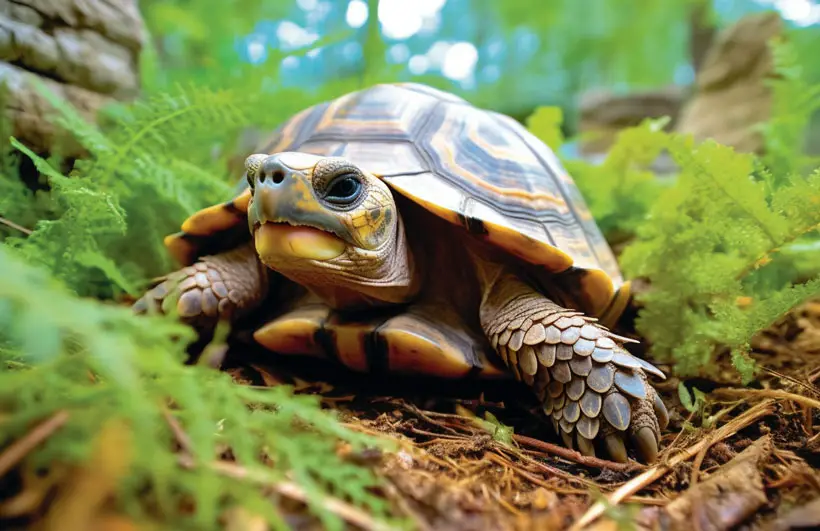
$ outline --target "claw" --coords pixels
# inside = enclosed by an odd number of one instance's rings
[[[642,427],[637,432],[633,433],[631,437],[637,451],[642,460],[646,463],[651,463],[656,460],[658,453],[658,444],[655,434],[651,428],[647,427]]]
[[[665,430],[668,425],[670,420],[668,411],[665,405],[658,394],[655,392],[653,392],[653,408],[657,417],[658,423],[661,430]]]
[[[608,453],[613,461],[623,463],[627,463],[627,452],[623,441],[620,435],[614,433],[606,436],[604,441]]]
[[[578,448],[581,453],[586,456],[595,457],[595,451],[594,446],[591,440],[587,439],[579,434],[577,436],[577,442]]]
[[[138,314],[142,314],[148,312],[148,304],[146,298],[141,298],[135,302],[132,306],[132,311]]]

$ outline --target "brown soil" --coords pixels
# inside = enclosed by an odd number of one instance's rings
[[[815,385],[820,375],[820,302],[810,302],[796,309],[754,340],[754,356],[764,369],[756,381],[744,388],[727,359],[720,359],[716,377],[685,382],[708,393],[705,408],[692,414],[680,404],[675,376],[656,385],[670,409],[671,421],[662,439],[663,450],[657,463],[647,468],[634,462],[625,465],[583,456],[563,447],[540,416],[527,393],[503,384],[453,384],[442,397],[440,385],[432,386],[422,380],[376,384],[363,375],[332,379],[301,372],[296,380],[283,366],[272,369],[255,365],[232,369],[237,378],[262,385],[283,381],[296,382],[303,392],[320,392],[328,405],[341,411],[349,427],[390,435],[406,444],[396,455],[368,456],[388,485],[383,495],[392,501],[397,513],[410,517],[421,530],[617,529],[619,522],[633,522],[639,529],[758,530],[810,529],[820,525],[820,389]],[[488,412],[516,432],[510,445],[493,436],[492,425],[477,421]],[[671,368],[660,365],[668,375]]]
[[[653,466],[617,463],[583,456],[562,446],[525,389],[500,382],[451,382],[447,386],[427,380],[376,382],[364,375],[341,374],[301,363],[278,363],[275,369],[253,363],[264,357],[233,359],[227,370],[240,382],[258,385],[294,384],[299,392],[320,394],[328,407],[336,408],[349,428],[393,437],[402,449],[388,455],[374,451],[359,455],[341,448],[347,457],[370,465],[385,481],[380,495],[389,500],[395,514],[411,520],[421,530],[570,530],[661,529],[693,531],[817,529],[820,524],[820,393],[816,383],[820,375],[820,302],[810,302],[796,309],[754,340],[754,355],[765,369],[754,383],[744,388],[724,358],[715,377],[685,382],[709,393],[704,407],[692,414],[679,403],[677,377],[655,384],[669,408],[671,420],[662,440],[662,454]],[[303,492],[294,484],[275,486],[285,503],[281,509],[294,529],[322,529],[305,510]],[[384,529],[365,513],[339,501],[329,507],[349,523],[349,529]],[[249,514],[225,514],[226,529],[266,530],[265,524]],[[137,530],[133,523],[109,514],[98,529]],[[514,432],[507,442],[491,422],[481,422],[489,412]],[[56,416],[36,429],[54,429],[64,420]],[[658,365],[669,375],[669,366]]]

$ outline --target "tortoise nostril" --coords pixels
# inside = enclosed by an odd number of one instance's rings
[[[279,184],[283,181],[285,177],[285,173],[281,170],[277,170],[272,172],[266,172],[264,171],[260,172],[258,179],[260,183],[264,183],[269,176],[273,184]]]

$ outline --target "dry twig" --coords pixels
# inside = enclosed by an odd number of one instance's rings
[[[272,489],[281,495],[302,503],[308,503],[308,497],[304,489],[293,482],[276,480],[272,476],[261,471],[251,470],[231,462],[225,461],[216,461],[206,465],[211,469],[226,476],[241,480],[247,480],[253,483]],[[335,514],[350,523],[360,527],[366,531],[387,531],[391,528],[378,521],[362,510],[341,500],[326,496],[321,502],[322,506],[327,510]],[[184,467],[192,469],[195,465],[194,460],[187,456],[178,456],[178,462]]]
[[[19,231],[27,235],[32,235],[33,231],[18,224],[12,221],[2,217],[0,217],[0,224],[2,224]]]
[[[692,457],[701,451],[703,447],[707,447],[734,434],[764,416],[772,412],[773,399],[768,399],[753,407],[713,432],[712,437],[704,438],[690,447],[673,456],[666,461],[653,467],[632,479],[614,492],[608,497],[607,502],[597,502],[591,506],[583,516],[573,524],[569,531],[579,531],[602,515],[606,508],[606,504],[617,504],[630,495],[646,487],[661,477],[676,466]]]
[[[69,418],[69,413],[64,410],[60,410],[28,432],[25,436],[12,443],[0,456],[0,476],[5,475],[12,467],[26,456],[32,449],[45,440],[66,423]]]
[[[520,435],[514,435],[513,439],[520,444],[535,448],[585,466],[607,469],[620,472],[629,472],[646,468],[645,466],[635,463],[619,463],[591,456],[585,456],[579,452],[568,448],[559,446],[532,438]]]
[[[773,399],[786,400],[790,400],[807,407],[820,409],[820,401],[801,395],[781,390],[769,389],[753,389],[731,388],[722,388],[713,391],[713,394],[718,395],[738,396],[745,397],[754,396]]]

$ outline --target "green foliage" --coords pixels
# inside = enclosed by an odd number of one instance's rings
[[[695,413],[702,410],[705,404],[706,396],[703,392],[696,388],[692,388],[692,395],[681,380],[678,385],[678,395],[681,403],[685,409],[691,413]]]
[[[27,260],[43,265],[79,294],[106,298],[124,292],[137,296],[145,279],[165,273],[173,266],[162,243],[164,236],[178,230],[180,223],[195,210],[230,198],[236,176],[230,173],[225,160],[234,154],[236,139],[251,126],[268,131],[296,111],[316,102],[316,96],[288,90],[279,91],[279,98],[270,98],[260,90],[213,90],[205,88],[179,88],[125,105],[108,108],[102,126],[88,124],[73,108],[40,85],[39,89],[59,113],[54,121],[88,149],[89,158],[77,162],[71,176],[62,175],[19,144],[13,146],[34,160],[51,191],[31,194],[14,172],[5,175],[0,186],[6,192],[0,200],[0,213],[13,222],[35,230],[30,237],[5,228],[5,243],[16,248]],[[349,87],[341,83],[327,87],[329,91],[341,91]]]
[[[763,157],[763,162],[769,171],[768,175],[773,181],[772,186],[779,186],[779,176],[803,172],[817,166],[818,160],[805,154],[805,135],[812,118],[820,109],[820,84],[811,84],[806,80],[805,65],[800,59],[796,47],[780,39],[771,44],[775,69],[775,78],[770,84],[773,95],[772,119],[760,126],[766,145],[766,152]]]
[[[32,423],[60,411],[69,412],[69,422],[30,456],[32,466],[58,462],[83,463],[91,458],[92,442],[101,429],[115,421],[127,427],[133,439],[130,450],[120,449],[128,469],[119,488],[123,509],[138,517],[163,517],[167,525],[177,529],[190,525],[200,529],[214,529],[220,512],[236,504],[259,513],[281,530],[286,527],[260,488],[240,478],[224,477],[209,465],[229,448],[238,465],[245,468],[249,477],[263,477],[270,484],[290,479],[306,489],[311,505],[329,529],[342,529],[341,522],[319,503],[326,495],[335,495],[364,508],[379,517],[386,515],[386,505],[369,490],[378,483],[371,471],[350,463],[337,455],[336,444],[345,440],[356,450],[373,446],[388,448],[388,443],[344,429],[331,414],[322,410],[315,396],[294,396],[288,386],[260,389],[234,384],[228,374],[202,366],[182,364],[184,344],[193,337],[190,329],[165,317],[135,317],[129,309],[74,296],[42,268],[29,265],[15,252],[0,246],[0,343],[0,409],[3,413],[0,447],[28,432]],[[193,468],[182,468],[171,450],[175,435],[164,415],[170,412],[188,436]],[[154,508],[137,501],[149,487]],[[185,500],[194,501],[192,514],[182,514],[179,510]]]
[[[113,422],[125,423],[133,435],[133,448],[119,500],[129,513],[160,518],[174,528],[211,529],[222,511],[236,504],[261,514],[281,529],[284,525],[263,487],[288,479],[303,488],[326,528],[339,529],[341,524],[320,501],[328,494],[344,499],[381,518],[388,508],[370,489],[378,483],[371,471],[344,461],[336,452],[338,441],[349,441],[355,449],[386,443],[345,430],[313,397],[294,396],[287,386],[263,390],[234,384],[225,373],[182,363],[185,346],[193,337],[189,328],[157,318],[137,318],[126,308],[111,307],[92,299],[141,294],[145,280],[175,268],[161,242],[189,213],[232,196],[236,176],[227,169],[227,159],[252,147],[236,145],[236,139],[255,126],[267,134],[286,117],[325,97],[358,87],[343,82],[329,84],[317,93],[277,88],[275,97],[250,80],[238,91],[182,86],[107,109],[99,126],[86,123],[71,106],[38,86],[57,112],[55,122],[89,151],[67,176],[13,138],[1,158],[4,170],[0,184],[0,216],[34,232],[30,234],[3,224],[0,260],[0,357],[0,407],[4,413],[1,446],[21,436],[33,422],[66,409],[72,418],[32,459],[43,465],[59,461],[86,462],[92,457],[94,438]],[[173,435],[162,413],[168,408],[189,436],[195,468],[180,468],[172,451]],[[33,194],[18,176],[17,162],[22,156],[33,161],[46,188]],[[246,479],[226,478],[208,465],[227,450],[247,472]],[[190,515],[179,514],[178,509],[193,500],[196,510]]]
[[[653,353],[662,358],[675,357],[677,370],[684,374],[706,369],[716,348],[722,346],[731,349],[734,364],[747,379],[752,375],[752,366],[747,354],[751,337],[793,306],[818,291],[818,281],[794,287],[788,284],[756,281],[757,269],[769,261],[777,250],[815,228],[820,221],[820,210],[815,206],[820,196],[820,170],[807,177],[787,176],[783,186],[769,193],[763,183],[752,178],[754,159],[712,142],[697,145],[687,137],[669,135],[667,144],[672,157],[681,168],[676,185],[662,194],[651,209],[647,221],[637,229],[638,239],[624,250],[621,260],[627,275],[649,278],[653,289],[640,297],[645,306],[638,319],[637,328],[651,341]]]
[[[665,146],[681,170],[674,186],[661,194],[653,204],[646,222],[637,228],[637,240],[624,250],[621,260],[626,274],[647,278],[653,287],[639,298],[645,306],[637,319],[637,329],[648,338],[657,357],[676,360],[676,369],[680,374],[707,373],[715,353],[729,351],[733,363],[747,382],[754,374],[754,364],[748,355],[751,338],[797,304],[820,293],[820,277],[803,282],[804,278],[818,276],[818,265],[798,267],[800,256],[795,245],[815,241],[820,220],[820,168],[805,175],[806,158],[802,157],[802,140],[807,122],[792,103],[812,105],[818,88],[805,85],[789,48],[782,44],[775,46],[781,78],[774,81],[775,115],[765,127],[767,152],[763,158],[735,153],[732,149],[709,141],[697,145],[689,138],[678,135],[665,135]]]
[[[62,114],[58,123],[73,134],[91,154],[90,159],[77,162],[72,177],[64,176],[16,141],[14,146],[33,159],[40,173],[47,179],[50,190],[48,196],[55,212],[49,219],[39,219],[30,237],[9,237],[4,241],[28,260],[45,266],[79,294],[109,297],[117,292],[139,293],[138,283],[147,277],[166,272],[170,265],[162,240],[164,235],[174,231],[182,219],[195,210],[228,197],[232,189],[224,173],[207,148],[191,149],[192,146],[211,146],[238,130],[244,123],[245,115],[234,103],[236,98],[231,94],[204,90],[182,91],[118,109],[118,113],[110,118],[112,125],[104,132],[80,118],[72,108],[40,88]],[[215,123],[223,124],[219,129],[211,126]]]
[[[594,217],[611,243],[629,242],[619,260],[627,276],[649,280],[652,289],[638,297],[642,306],[636,325],[658,359],[673,360],[679,374],[707,373],[716,353],[729,352],[733,363],[747,382],[756,370],[749,354],[751,338],[797,304],[820,292],[820,248],[816,230],[820,222],[820,169],[806,173],[806,168],[817,167],[817,161],[804,156],[803,141],[810,114],[820,107],[820,87],[807,84],[793,48],[785,43],[773,43],[779,77],[771,82],[774,96],[773,118],[761,126],[768,149],[762,157],[736,153],[731,148],[711,142],[696,144],[691,138],[662,131],[666,120],[646,120],[642,124],[621,131],[602,164],[572,159],[563,160],[582,192]],[[530,130],[554,149],[561,148],[560,111],[541,108],[526,122]],[[652,163],[665,152],[679,169],[675,176],[656,176],[651,170]]]

